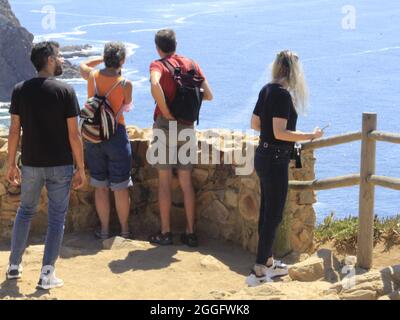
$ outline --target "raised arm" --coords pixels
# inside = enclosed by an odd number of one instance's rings
[[[88,80],[91,72],[93,71],[96,66],[104,62],[104,61],[103,57],[99,56],[98,57],[94,57],[85,61],[80,64],[80,73],[82,77],[86,80]]]

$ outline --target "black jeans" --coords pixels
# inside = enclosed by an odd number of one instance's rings
[[[272,147],[266,148],[260,145],[256,151],[255,160],[255,168],[260,181],[261,193],[261,199],[259,225],[259,239],[256,264],[265,265],[269,258],[273,257],[273,245],[277,229],[281,223],[288,192],[288,172],[291,153],[287,148]]]

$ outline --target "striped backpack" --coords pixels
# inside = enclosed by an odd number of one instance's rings
[[[100,143],[108,140],[115,134],[118,123],[118,118],[123,110],[122,110],[115,114],[108,99],[109,95],[120,85],[124,86],[126,80],[122,80],[115,84],[108,93],[104,96],[99,95],[96,83],[96,80],[93,76],[95,92],[94,97],[89,98],[80,112],[80,122],[79,126],[81,134],[84,140],[91,143]]]

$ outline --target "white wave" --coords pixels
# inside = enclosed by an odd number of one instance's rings
[[[219,12],[217,11],[204,11],[200,12],[197,12],[183,17],[177,18],[179,19],[174,20],[174,22],[180,24],[185,23],[186,20],[190,18],[195,16],[200,15],[211,14]]]
[[[11,118],[10,116],[0,116],[0,120],[7,120]]]
[[[139,71],[137,70],[128,70],[130,71],[123,69],[122,72],[123,75],[127,78],[133,75],[135,75],[139,73]]]
[[[85,80],[81,78],[73,78],[69,79],[63,79],[61,80],[69,84],[73,85],[82,84],[86,84],[86,80]]]
[[[85,49],[79,50],[79,53],[82,53],[86,55],[98,55],[102,52],[103,48],[99,46],[91,46],[91,48],[87,49]],[[70,55],[76,53],[76,51],[66,51],[62,53],[65,55]],[[70,61],[73,58],[69,58]]]
[[[70,32],[56,33],[52,33],[39,35],[35,35],[34,38],[34,42],[47,41],[47,40],[56,39],[64,39],[68,36],[73,35],[77,36],[82,35],[87,33],[84,31],[72,31]]]
[[[124,25],[133,24],[144,23],[144,21],[140,20],[134,20],[130,21],[121,21],[97,23],[81,25],[74,28],[73,27],[73,31],[57,33],[52,33],[40,35],[36,35],[34,39],[35,42],[39,41],[43,41],[51,39],[58,39],[65,38],[68,36],[75,35],[82,35],[87,34],[87,31],[81,30],[84,29],[94,27],[110,25]]]
[[[334,59],[340,57],[345,57],[358,56],[362,55],[378,53],[390,51],[395,50],[399,50],[400,48],[400,46],[394,46],[392,47],[388,47],[377,49],[373,49],[357,52],[344,54],[336,56],[325,56],[313,58],[305,59],[302,61],[305,62],[314,61],[328,59]]]
[[[120,17],[112,16],[95,15],[83,14],[72,13],[68,12],[64,12],[56,11],[56,15],[62,15],[69,16],[82,17],[99,18],[116,19],[120,19]],[[41,10],[30,10],[31,13],[36,13],[43,14],[43,11]]]
[[[131,21],[120,21],[108,22],[98,23],[88,24],[80,26],[74,28],[74,30],[79,31],[82,29],[93,27],[111,25],[122,25],[135,24],[144,23],[144,21],[140,20],[133,20]]]
[[[397,50],[400,49],[400,46],[396,46],[392,47],[387,47],[379,49],[372,50],[368,50],[360,52],[348,54],[345,56],[355,56],[367,54],[374,53],[384,52],[393,50]]]
[[[73,56],[73,57],[66,59],[71,62],[81,60],[82,58],[83,57]]]
[[[167,28],[169,27],[163,27],[165,28],[160,28],[146,29],[142,29],[132,30],[129,32],[133,33],[148,32],[157,32],[158,30]]]

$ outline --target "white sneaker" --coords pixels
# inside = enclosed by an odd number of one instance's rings
[[[288,274],[288,266],[280,261],[274,260],[274,264],[270,267],[267,267],[266,274],[271,278],[272,278],[289,275]]]
[[[20,265],[9,265],[9,267],[6,274],[6,279],[8,280],[12,280],[19,279],[22,277],[23,267]]]
[[[41,272],[40,279],[37,286],[38,289],[48,290],[61,287],[64,285],[64,281],[61,279],[57,278],[55,272],[55,268],[52,266],[44,266]]]
[[[251,272],[251,274],[247,277],[246,282],[246,284],[250,287],[256,287],[269,282],[274,282],[271,278],[267,273],[267,267],[262,265],[255,265]]]

